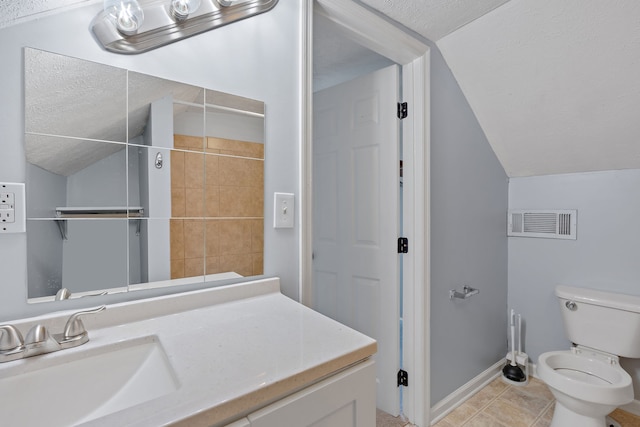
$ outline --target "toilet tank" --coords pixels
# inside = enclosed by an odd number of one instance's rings
[[[575,344],[589,347],[619,356],[631,358],[640,358],[640,297],[576,287],[560,285],[556,287],[556,295],[559,301],[567,338]]]

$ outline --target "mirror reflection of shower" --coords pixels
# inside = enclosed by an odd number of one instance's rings
[[[53,300],[58,293],[73,298],[161,286],[169,286],[260,275],[263,269],[264,197],[264,106],[261,102],[78,59],[27,48],[25,52],[25,149],[27,161],[27,205],[28,295],[31,302]]]

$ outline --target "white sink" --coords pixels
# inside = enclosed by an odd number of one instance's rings
[[[107,346],[76,351],[64,354],[70,350],[64,350],[44,356],[39,356],[0,365],[0,402],[4,402],[0,416],[1,424],[8,426],[71,426],[92,420],[122,410],[176,391],[179,385],[163,349],[155,336],[117,343]]]

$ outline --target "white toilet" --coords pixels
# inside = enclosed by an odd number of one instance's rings
[[[606,427],[605,416],[619,406],[629,403],[634,399],[634,395],[631,376],[620,366],[618,356],[633,358],[640,358],[640,297],[566,286],[556,286],[556,295],[559,300],[567,338],[575,344],[570,350],[543,353],[538,359],[537,374],[549,387],[556,399],[555,409],[551,427]]]

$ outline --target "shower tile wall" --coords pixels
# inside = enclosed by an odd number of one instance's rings
[[[188,277],[232,271],[244,276],[259,275],[263,273],[264,194],[264,144],[210,137],[205,139],[203,149],[203,138],[174,134],[174,149],[187,151],[171,151],[172,218],[170,224],[171,248],[171,278]]]

